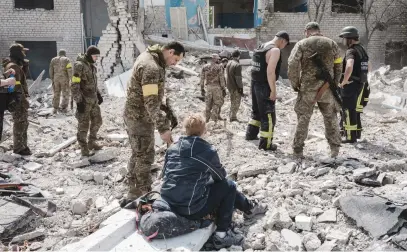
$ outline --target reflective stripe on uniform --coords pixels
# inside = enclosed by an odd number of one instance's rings
[[[255,126],[256,127],[260,127],[261,124],[260,121],[259,121],[252,119],[253,120],[249,121],[249,124]]]
[[[20,81],[16,81],[16,84],[14,85],[21,85],[21,82]]]
[[[351,125],[350,122],[350,117],[349,110],[345,110],[346,117],[345,120],[344,124],[344,128],[347,134],[347,140],[352,140],[351,137],[351,131],[357,131],[357,124],[355,125]]]
[[[369,101],[369,98],[364,98],[364,101],[367,102]]]
[[[72,83],[80,83],[81,82],[81,78],[74,76],[72,78]]]
[[[268,114],[268,125],[269,125],[267,133],[266,131],[260,131],[260,137],[267,139],[267,143],[266,148],[269,149],[271,147],[273,135],[273,123],[272,119],[271,114]]]
[[[68,63],[66,67],[67,69],[72,68],[72,67],[71,63]]]
[[[334,60],[334,64],[341,64],[343,60],[342,57],[340,57]]]
[[[357,104],[356,109],[357,112],[361,112],[360,110],[364,111],[363,110],[362,98],[363,96],[365,85],[366,84],[363,84],[362,90],[361,90],[357,100]]]
[[[143,85],[142,88],[143,92],[143,96],[145,96],[158,95],[158,84],[146,84],[148,85]]]

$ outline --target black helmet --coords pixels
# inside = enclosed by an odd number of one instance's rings
[[[343,28],[341,34],[340,33],[339,37],[344,38],[359,38],[359,32],[357,28],[353,26],[350,26]]]

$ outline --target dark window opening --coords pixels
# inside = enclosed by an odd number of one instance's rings
[[[37,9],[39,8],[47,10],[53,10],[54,8],[54,1],[52,0],[14,0],[15,2],[15,8],[20,9]]]
[[[386,42],[385,57],[385,64],[390,66],[392,70],[399,70],[406,66],[407,66],[407,42],[388,42],[387,44]]]
[[[56,41],[17,41],[17,43],[21,43],[24,47],[29,49],[26,54],[26,58],[30,61],[29,66],[30,74],[31,78],[35,80],[40,74],[44,69],[45,71],[44,78],[49,78],[49,64],[53,57],[57,57],[57,45]]]
[[[254,28],[254,11],[253,13],[254,5],[254,0],[209,0],[210,8],[210,18],[214,28],[226,28],[224,27],[233,28]]]
[[[332,0],[332,12],[341,13],[361,13],[363,12],[363,8],[364,0]]]
[[[274,12],[307,12],[308,10],[307,0],[274,0]]]

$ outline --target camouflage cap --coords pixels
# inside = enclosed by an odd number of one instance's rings
[[[220,58],[219,54],[213,54],[211,55],[213,59],[220,59]]]
[[[319,30],[320,28],[318,23],[316,22],[310,22],[305,26],[305,30]]]
[[[25,47],[21,44],[17,43],[14,44],[13,43],[9,49],[11,51],[26,51],[30,50],[27,48],[23,48]]]

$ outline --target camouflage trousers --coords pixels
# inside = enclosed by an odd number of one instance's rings
[[[82,149],[88,147],[88,143],[87,138],[88,137],[89,142],[96,141],[98,132],[103,122],[102,123],[101,111],[99,106],[97,100],[89,102],[90,101],[85,101],[85,106],[84,113],[80,113],[76,110],[76,117],[78,121],[78,127],[77,138],[78,142]],[[89,132],[89,137],[87,136]]]
[[[61,78],[55,80],[52,85],[53,85],[53,91],[54,95],[53,100],[53,108],[56,109],[66,109],[68,106],[70,95],[70,90],[69,81],[70,80]],[[62,103],[61,100],[61,93],[62,95]]]
[[[129,189],[127,197],[128,199],[132,200],[136,199],[151,190],[152,179],[151,176],[151,167],[154,161],[155,152],[154,125],[146,120],[140,119],[125,115],[124,120],[125,120],[126,128],[129,137],[129,141],[132,150],[132,154],[128,163],[128,171]]]
[[[211,119],[216,122],[218,120],[222,105],[224,102],[224,98],[222,93],[222,89],[219,87],[209,87],[206,92],[205,101],[206,105],[206,109],[205,113],[207,122]]]
[[[29,124],[28,119],[28,113],[29,103],[27,99],[25,98],[24,94],[18,94],[17,96],[15,109],[11,112],[14,123],[13,124],[13,152],[17,153],[27,148],[27,132]]]
[[[240,93],[236,90],[230,90],[230,97],[231,101],[230,112],[230,120],[235,119],[237,119],[237,113],[239,109],[241,102],[241,97],[242,97]]]
[[[294,109],[297,115],[297,126],[294,139],[293,148],[295,154],[303,154],[304,143],[307,138],[308,134],[309,123],[312,115],[315,104],[314,101],[317,92],[299,92]],[[328,89],[317,103],[320,111],[322,113],[325,127],[325,136],[329,143],[331,151],[338,151],[341,143],[340,131],[339,130],[337,114],[337,107],[332,94]]]

